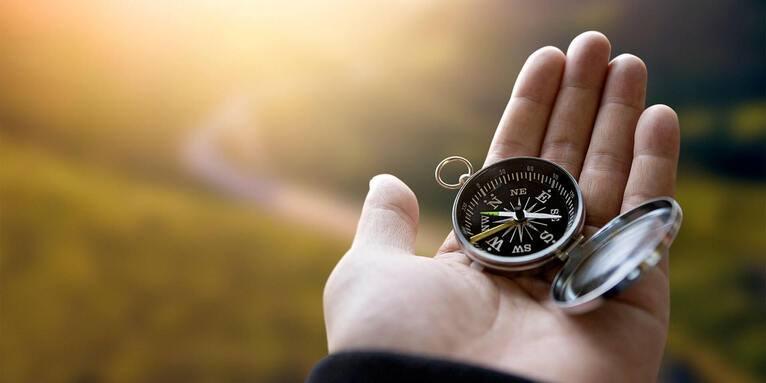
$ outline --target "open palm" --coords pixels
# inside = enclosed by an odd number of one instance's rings
[[[413,250],[419,215],[416,198],[407,186],[393,176],[384,175],[373,178],[352,247],[335,268],[325,287],[325,318],[330,352],[359,349],[372,349],[428,355],[466,361],[533,378],[552,381],[650,381],[656,379],[665,342],[669,311],[667,259],[630,289],[591,313],[567,316],[549,300],[550,276],[508,278],[474,270],[452,233],[434,258],[415,256]],[[662,105],[644,109],[647,72],[643,62],[635,56],[621,55],[609,62],[610,44],[601,33],[586,32],[573,40],[566,55],[554,47],[544,47],[531,55],[522,69],[490,147],[485,165],[513,156],[537,156],[556,162],[577,178],[586,203],[586,236],[615,216],[650,198],[673,195],[679,144],[678,120],[672,109]]]

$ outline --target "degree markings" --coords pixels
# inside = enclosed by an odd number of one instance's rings
[[[569,225],[574,219],[575,208],[573,199],[575,194],[572,192],[554,177],[556,174],[549,175],[534,171],[519,170],[514,172],[507,172],[496,176],[482,185],[478,185],[478,191],[469,202],[468,206],[463,211],[467,214],[464,220],[464,230],[468,235],[472,235],[471,228],[473,224],[469,217],[472,217],[482,198],[487,196],[490,191],[498,190],[503,185],[524,180],[540,183],[544,185],[549,185],[553,190],[557,191],[565,203],[569,216]],[[516,238],[516,232],[518,231],[519,241],[523,242],[524,232],[526,232],[528,238],[533,238],[532,231],[539,233],[541,229],[536,226],[539,225],[542,227],[549,225],[543,222],[530,220],[530,224],[506,229],[501,236],[505,237],[510,231],[511,235],[509,242],[513,242]],[[523,209],[536,213],[541,212],[545,210],[545,206],[537,207],[536,201],[531,201],[528,197],[523,205]],[[516,204],[522,205],[519,197]],[[527,207],[530,202],[534,202],[531,206]]]

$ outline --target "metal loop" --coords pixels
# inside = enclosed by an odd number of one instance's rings
[[[447,189],[457,189],[461,187],[465,182],[473,173],[473,168],[470,162],[465,158],[458,156],[450,156],[441,161],[437,166],[435,172],[435,177],[438,184],[443,187]],[[461,175],[458,183],[454,184],[449,184],[443,181],[440,174],[442,169],[451,162],[460,162],[464,164],[468,169],[468,173]]]

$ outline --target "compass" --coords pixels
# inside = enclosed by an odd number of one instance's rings
[[[471,267],[509,276],[515,276],[524,273],[536,273],[564,264],[553,282],[551,292],[554,302],[566,311],[576,313],[590,310],[598,305],[605,297],[614,295],[628,287],[656,264],[667,252],[680,227],[682,214],[679,206],[672,198],[661,198],[648,201],[612,220],[585,242],[582,232],[586,216],[583,198],[578,183],[570,173],[555,163],[535,157],[514,157],[497,162],[474,173],[470,162],[463,157],[453,156],[445,159],[437,166],[435,174],[438,184],[449,189],[459,189],[452,210],[453,229],[461,246],[472,262]],[[440,173],[445,166],[453,162],[463,163],[468,169],[468,173],[462,175],[457,184],[449,184],[443,181]]]

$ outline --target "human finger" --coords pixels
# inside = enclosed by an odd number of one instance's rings
[[[643,111],[638,122],[635,135],[634,154],[630,172],[623,199],[621,211],[626,211],[649,199],[664,196],[673,196],[675,189],[676,173],[679,154],[680,136],[678,119],[676,113],[669,107],[665,105],[655,105]]]
[[[540,146],[564,70],[566,56],[556,47],[543,47],[530,55],[518,75],[512,94],[494,135],[485,163],[486,166],[505,158],[516,156],[535,156],[539,154]]]
[[[619,213],[633,157],[633,145],[636,126],[644,107],[647,77],[645,64],[636,56],[625,54],[617,57],[609,65],[606,79],[593,131],[579,180],[587,212],[586,225],[598,229]]]
[[[558,93],[551,114],[541,148],[541,157],[553,161],[568,170],[574,177],[578,178],[589,142],[601,95],[610,55],[610,45],[608,40],[602,33],[592,31],[581,34],[574,39],[568,48],[566,66]]]
[[[352,248],[361,249],[390,249],[401,250],[411,253],[413,252],[418,225],[419,211],[417,200],[410,188],[397,178],[391,175],[379,175],[370,180],[370,188],[362,210]],[[365,254],[365,251],[349,253]]]

